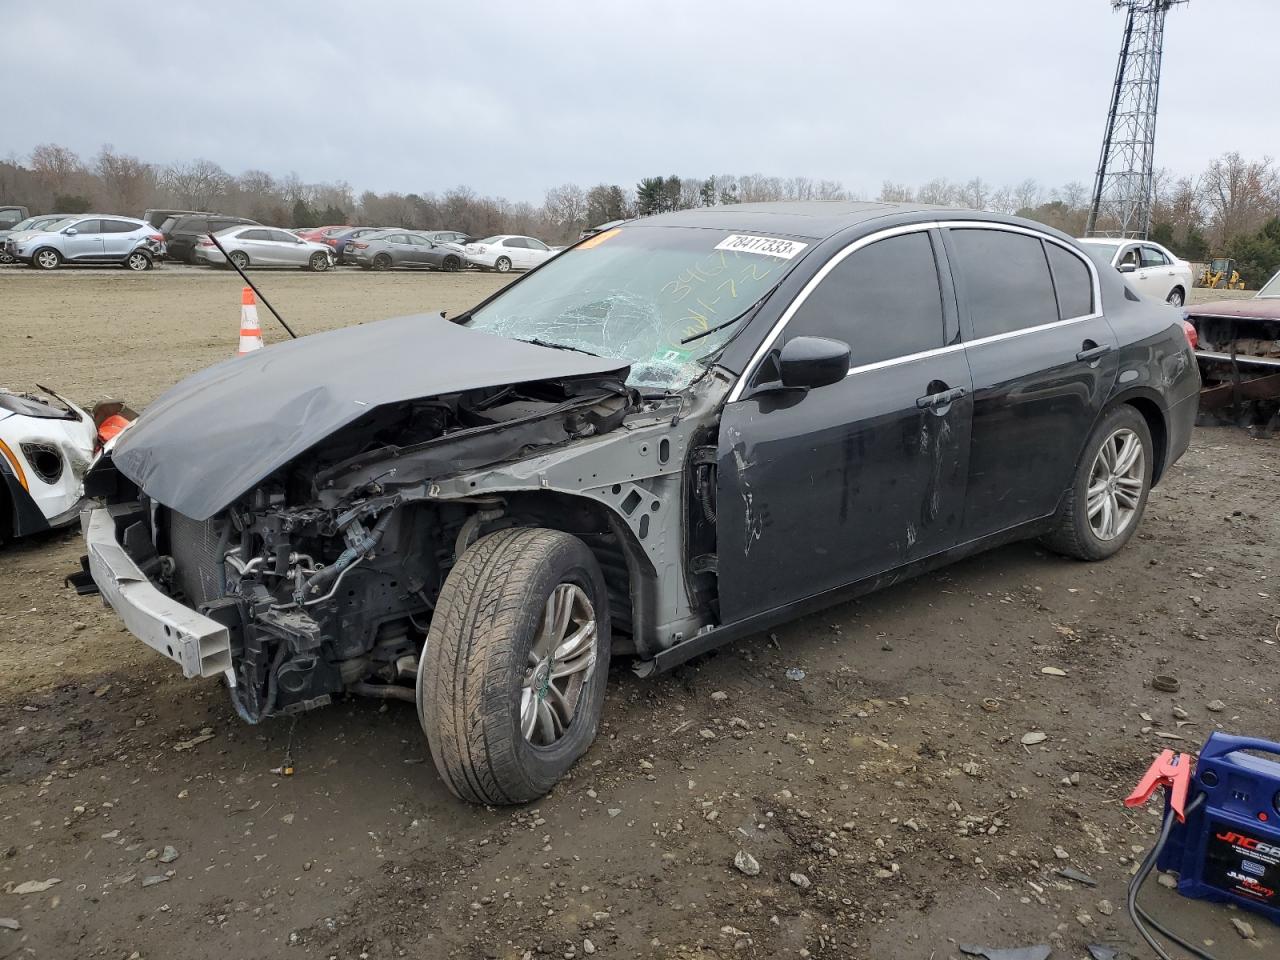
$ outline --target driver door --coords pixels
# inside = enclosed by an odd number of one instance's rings
[[[972,401],[971,379],[959,332],[954,295],[937,231],[920,228],[847,247],[816,286],[805,287],[788,323],[721,415],[717,474],[717,556],[722,623],[735,622],[878,575],[955,546],[963,520]],[[791,339],[803,336],[840,340],[851,346],[850,371],[842,381],[806,391],[772,385],[778,353]]]

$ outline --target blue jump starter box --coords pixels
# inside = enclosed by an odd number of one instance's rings
[[[1157,865],[1159,869],[1179,873],[1178,890],[1183,896],[1237,904],[1280,924],[1280,743],[1213,732],[1201,750],[1189,791],[1191,798],[1203,793],[1205,801],[1187,815],[1185,823],[1175,823]],[[1166,815],[1174,791],[1166,791]]]

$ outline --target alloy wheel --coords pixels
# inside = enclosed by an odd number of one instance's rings
[[[1087,491],[1087,510],[1090,525],[1095,536],[1104,541],[1112,540],[1124,533],[1134,521],[1140,505],[1145,481],[1145,455],[1142,441],[1133,430],[1122,428],[1113,432],[1103,443],[1092,466]]]
[[[126,264],[129,269],[135,271],[145,271],[149,266],[149,260],[143,253],[135,252],[129,256]]]
[[[597,628],[594,609],[585,592],[577,584],[561,583],[552,591],[545,604],[542,624],[531,648],[520,694],[520,728],[525,739],[535,746],[549,747],[563,737],[571,724],[583,692],[593,672],[596,660]]]
[[[39,267],[47,270],[56,268],[59,264],[59,256],[55,251],[46,249],[39,252],[36,257],[36,261]]]
[[[1167,303],[1172,306],[1179,307],[1183,306],[1184,300],[1182,293],[1177,290],[1171,291],[1167,299]]]

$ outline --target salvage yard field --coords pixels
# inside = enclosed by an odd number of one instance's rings
[[[1027,543],[1001,549],[734,645],[656,679],[640,680],[615,659],[601,736],[565,782],[540,804],[493,810],[457,802],[439,781],[411,705],[357,700],[253,728],[239,721],[218,681],[191,682],[129,635],[97,598],[81,598],[62,584],[82,552],[75,532],[0,547],[0,958],[327,958],[720,957],[959,958],[959,943],[1007,947],[1049,942],[1056,958],[1082,958],[1098,942],[1144,956],[1124,912],[1124,882],[1159,826],[1156,815],[1119,804],[1159,748],[1195,749],[1213,728],[1275,738],[1280,648],[1280,442],[1233,429],[1197,429],[1191,450],[1153,493],[1141,531],[1114,560],[1092,566],[1061,559]],[[153,272],[0,270],[7,339],[0,382],[22,390],[41,382],[84,404],[111,396],[141,408],[174,381],[235,352],[240,283],[224,272],[168,268]],[[256,274],[271,301],[301,334],[425,310],[462,311],[506,282],[493,274],[369,274]],[[1225,959],[1280,955],[1280,930],[1255,917],[1250,940],[1229,923],[1239,913],[1181,901],[1152,883],[1154,911]],[[1179,678],[1177,694],[1151,689],[1153,674]],[[759,862],[758,875],[734,868],[740,850]],[[268,344],[284,335],[260,307]],[[1070,866],[1097,886],[1061,876]]]

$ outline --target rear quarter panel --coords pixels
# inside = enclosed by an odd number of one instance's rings
[[[1197,413],[1200,379],[1197,363],[1182,327],[1182,310],[1145,299],[1130,299],[1118,274],[1100,276],[1107,316],[1120,344],[1118,374],[1107,406],[1126,401],[1154,404],[1162,416],[1165,432],[1163,438],[1154,438],[1164,447],[1157,463],[1156,479],[1187,450]]]

